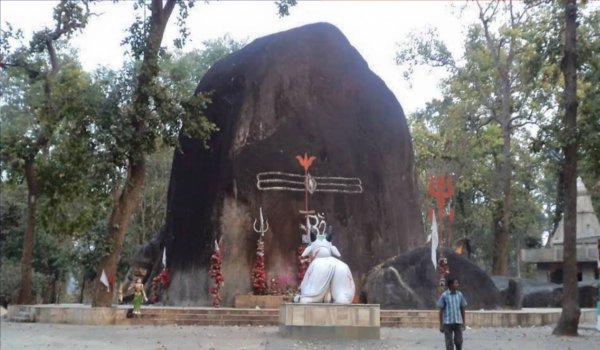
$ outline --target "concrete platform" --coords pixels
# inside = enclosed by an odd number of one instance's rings
[[[281,336],[307,340],[316,339],[380,339],[380,306],[375,304],[304,304],[286,303],[281,305],[279,319],[279,332]]]
[[[280,310],[276,309],[192,307],[142,306],[142,318],[126,318],[131,305],[120,305],[107,308],[92,308],[88,305],[74,304],[43,304],[41,305],[9,305],[6,318],[10,321],[93,325],[202,325],[225,326],[278,326],[280,319]],[[466,310],[466,316],[468,327],[477,328],[489,327],[498,328],[555,325],[561,314],[561,308],[537,308],[535,309],[509,310]],[[380,327],[423,328],[438,328],[437,310],[380,310],[379,319]],[[581,310],[580,323],[597,324],[596,308],[586,308]]]

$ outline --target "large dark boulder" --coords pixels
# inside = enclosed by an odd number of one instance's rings
[[[372,269],[368,274],[362,287],[361,298],[362,302],[380,304],[382,309],[434,309],[438,297],[437,288],[439,278],[431,260],[431,249],[427,247],[421,247],[390,259]],[[445,249],[444,254],[450,267],[450,275],[459,279],[460,289],[467,299],[468,305],[467,309],[493,309],[501,306],[501,298],[498,290],[489,276],[469,259],[455,253],[449,249]]]
[[[535,280],[523,280],[523,288],[524,292],[523,303],[523,307],[533,308],[534,307],[562,307],[563,291],[563,285],[554,283],[534,281]],[[597,291],[595,283],[591,282],[578,282],[579,302],[580,307],[595,307],[597,299]]]
[[[524,295],[523,294],[523,284],[521,278],[516,278],[504,276],[491,276],[493,282],[498,289],[500,293],[501,300],[501,304],[506,307],[514,309],[521,309],[522,307]]]
[[[252,230],[252,224],[261,206],[270,226],[266,236],[266,263],[269,276],[280,278],[280,283],[295,284],[296,252],[301,243],[299,210],[304,209],[304,192],[258,191],[256,183],[257,173],[275,171],[303,175],[303,170],[294,157],[306,153],[317,157],[309,171],[315,176],[360,177],[363,194],[326,193],[317,192],[310,197],[310,208],[326,214],[328,223],[334,226],[334,242],[354,273],[357,284],[375,263],[413,248],[424,238],[415,175],[411,139],[402,108],[384,82],[371,71],[365,61],[339,30],[330,24],[318,23],[260,38],[215,64],[200,82],[197,92],[211,92],[212,100],[205,115],[220,128],[209,141],[209,149],[204,148],[201,141],[181,135],[180,140],[181,149],[175,152],[169,189],[166,228],[160,239],[166,246],[172,281],[167,298],[172,304],[209,304],[209,282],[207,271],[215,240],[222,238],[224,247],[223,270],[225,284],[222,294],[225,305],[231,305],[234,294],[250,292],[250,274],[255,254],[257,236]]]

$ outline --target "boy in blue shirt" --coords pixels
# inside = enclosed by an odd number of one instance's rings
[[[456,350],[461,350],[463,341],[462,332],[465,328],[466,324],[465,319],[465,308],[467,304],[466,300],[461,292],[458,291],[459,283],[458,279],[452,278],[448,278],[447,283],[448,289],[442,293],[437,303],[439,310],[440,332],[443,332],[445,336],[446,350],[454,350],[454,345],[456,346]]]

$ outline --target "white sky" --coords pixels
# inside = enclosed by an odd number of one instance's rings
[[[245,39],[249,42],[259,37],[313,22],[328,22],[338,27],[365,59],[373,71],[383,79],[396,96],[407,114],[414,112],[432,98],[440,96],[437,86],[440,74],[425,69],[417,71],[410,86],[401,76],[402,70],[393,62],[398,45],[411,31],[437,27],[442,38],[456,57],[462,54],[463,29],[476,18],[472,10],[464,13],[459,20],[450,1],[313,1],[301,2],[290,11],[290,16],[279,19],[274,1],[219,1],[210,3],[198,2],[191,11],[187,22],[191,35],[185,49],[201,48],[203,41],[220,37],[227,33],[235,40]],[[133,20],[132,2],[124,1],[116,4],[107,1],[93,6],[93,11],[103,15],[92,18],[86,29],[72,40],[72,45],[79,49],[82,63],[85,69],[92,70],[101,64],[119,68],[123,62],[124,50],[120,43]],[[23,29],[26,34],[52,24],[52,11],[55,1],[29,1],[1,0],[0,5],[0,17],[3,27],[5,22],[11,23],[13,27]],[[176,17],[172,15],[163,43],[169,45],[177,34]],[[464,3],[455,1],[455,7]]]

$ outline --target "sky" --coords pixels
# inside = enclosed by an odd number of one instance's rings
[[[441,96],[438,84],[443,72],[430,70],[425,68],[417,70],[410,84],[402,78],[402,69],[395,64],[394,59],[399,46],[412,31],[422,31],[428,28],[438,28],[441,37],[455,57],[461,57],[463,32],[469,23],[477,19],[472,6],[460,15],[458,9],[463,2],[439,1],[300,1],[297,6],[291,8],[289,16],[279,19],[274,1],[225,1],[198,2],[190,12],[187,22],[190,33],[190,41],[186,44],[185,51],[202,47],[204,41],[217,38],[227,34],[234,39],[250,41],[262,36],[316,22],[328,22],[338,27],[369,64],[370,68],[383,79],[402,105],[405,113],[409,114],[424,106],[427,101]],[[132,2],[124,1],[115,4],[110,0],[92,6],[92,11],[101,14],[92,19],[86,28],[70,42],[77,48],[84,68],[91,71],[102,64],[117,69],[122,65],[125,53],[120,43],[134,18]],[[28,34],[47,26],[52,26],[52,10],[56,1],[29,1],[1,0],[0,5],[0,16],[2,27],[6,21]],[[177,35],[177,26],[173,15],[162,42],[169,45]]]

